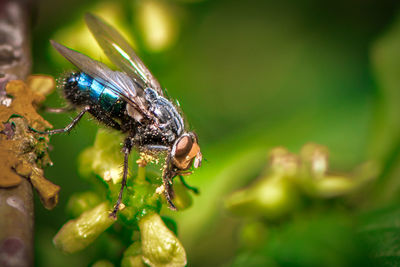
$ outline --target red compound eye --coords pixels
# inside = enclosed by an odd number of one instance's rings
[[[175,155],[177,157],[186,156],[190,151],[193,145],[193,143],[192,139],[188,136],[184,136],[177,142],[176,146],[176,150]]]

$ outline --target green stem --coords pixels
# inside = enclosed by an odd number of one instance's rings
[[[137,181],[140,182],[145,182],[146,178],[146,167],[140,166],[139,164],[138,169]]]

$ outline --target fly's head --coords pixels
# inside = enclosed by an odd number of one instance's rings
[[[198,143],[198,139],[196,134],[192,132],[188,132],[190,133],[185,133],[180,136],[175,142],[172,148],[171,155],[173,165],[179,170],[183,171],[189,169],[192,165],[196,168],[201,167],[202,155]]]

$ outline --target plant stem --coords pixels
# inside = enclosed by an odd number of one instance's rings
[[[138,165],[138,171],[137,180],[140,181],[145,181],[146,177],[146,167],[144,166]]]

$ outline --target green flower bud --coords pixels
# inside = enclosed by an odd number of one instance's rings
[[[244,216],[261,216],[270,219],[277,219],[287,214],[296,207],[299,202],[297,191],[292,186],[290,181],[285,179],[281,179],[278,177],[266,177],[246,189],[234,193],[225,200],[225,207],[236,214]]]
[[[318,195],[324,197],[333,197],[347,194],[361,188],[369,182],[377,178],[379,171],[379,166],[374,162],[366,162],[356,168],[351,174],[345,175],[327,175],[322,179],[314,181],[315,190]]]
[[[171,218],[166,216],[162,216],[162,219],[165,225],[176,235],[177,235],[177,225],[175,221]]]
[[[329,158],[329,154],[328,149],[324,146],[312,143],[308,143],[302,147],[300,154],[302,165],[303,175],[307,177],[320,178],[324,176],[328,168],[329,164],[328,160]]]
[[[77,217],[81,215],[84,212],[97,206],[101,201],[100,197],[95,193],[90,191],[85,192],[81,193],[76,193],[71,196],[67,204],[67,212],[73,217]]]
[[[124,257],[122,260],[121,266],[124,267],[146,267],[145,263],[143,262],[142,257],[141,255],[137,256],[132,256]]]
[[[294,154],[291,153],[286,149],[282,147],[277,147],[272,150],[269,154],[269,162],[271,171],[275,174],[281,176],[290,177],[296,175],[298,171],[299,167],[299,162],[298,157]]]
[[[94,267],[114,267],[114,264],[109,261],[105,260],[100,260],[96,262],[91,266]]]
[[[99,129],[95,141],[94,146],[87,149],[82,152],[79,158],[79,172],[84,177],[90,177],[90,175],[94,173],[103,178],[107,182],[113,182],[113,184],[119,183],[123,177],[121,176],[122,170],[123,155],[121,152],[122,135],[116,132],[110,132],[103,129]]]
[[[176,236],[166,226],[159,215],[155,213],[144,216],[139,222],[139,226],[141,234],[143,262],[151,266],[185,266],[187,262],[184,248]]]
[[[68,221],[58,232],[54,238],[53,242],[56,247],[64,252],[69,253],[73,253],[81,250],[85,248],[90,244],[102,233],[116,221],[109,217],[110,210],[109,206],[105,201],[96,207],[81,214],[81,216],[77,219]]]
[[[326,176],[321,179],[314,182],[314,186],[316,195],[322,197],[333,197],[343,195],[351,191],[357,187],[358,183],[358,182],[348,177],[340,176],[336,176],[330,175],[332,176]]]
[[[135,242],[125,250],[122,261],[121,266],[124,267],[144,267],[146,266],[143,261],[142,258],[142,247],[141,242],[136,241],[138,242]]]
[[[308,189],[306,192],[313,196],[325,198],[337,197],[349,194],[361,188],[369,182],[376,178],[379,172],[378,166],[373,162],[366,162],[355,169],[352,173],[341,175],[336,175],[328,174],[323,176],[318,179],[309,180]]]

